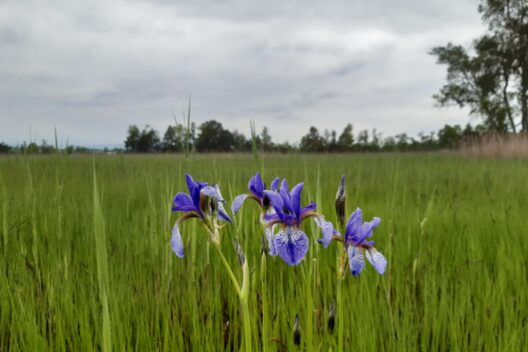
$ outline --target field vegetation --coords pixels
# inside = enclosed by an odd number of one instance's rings
[[[75,351],[116,350],[203,351],[238,350],[245,344],[239,302],[218,255],[199,223],[190,219],[181,226],[187,256],[178,259],[170,249],[170,232],[176,216],[170,212],[172,196],[185,188],[184,173],[189,172],[197,179],[219,184],[228,203],[238,194],[247,192],[247,180],[259,170],[268,184],[276,176],[286,177],[291,185],[304,181],[303,204],[313,199],[329,221],[335,222],[334,201],[338,183],[342,174],[346,174],[347,215],[359,206],[367,220],[379,215],[382,224],[373,233],[377,246],[390,262],[383,277],[367,266],[359,278],[348,274],[343,281],[342,319],[344,326],[344,345],[347,350],[376,351],[522,351],[528,335],[528,251],[526,210],[528,206],[527,163],[516,160],[480,160],[441,154],[369,155],[261,155],[258,165],[250,155],[224,155],[194,155],[190,161],[178,155],[50,156],[7,156],[0,159],[0,351]],[[323,351],[336,350],[336,333],[328,329],[329,308],[336,300],[338,242],[325,249],[316,241],[320,234],[313,222],[302,223],[310,239],[310,250],[301,265],[290,267],[279,258],[262,255],[258,206],[247,203],[222,232],[222,250],[240,278],[232,239],[239,238],[250,268],[251,286],[249,301],[253,350],[304,350]],[[294,344],[293,328],[298,313],[301,337],[300,347]]]

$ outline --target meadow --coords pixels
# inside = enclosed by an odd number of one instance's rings
[[[373,232],[377,247],[389,261],[385,275],[380,276],[368,265],[358,278],[348,272],[343,282],[342,320],[344,325],[344,344],[347,350],[376,351],[525,351],[528,333],[528,165],[527,161],[480,159],[444,154],[423,154],[261,155],[258,165],[251,155],[194,155],[190,161],[179,155],[37,156],[0,157],[0,351],[95,351],[99,350],[180,351],[238,350],[245,344],[238,298],[204,230],[196,220],[186,221],[181,228],[186,254],[182,260],[174,255],[169,244],[171,228],[177,216],[171,212],[172,197],[179,191],[186,191],[184,175],[187,171],[197,179],[219,184],[228,203],[239,193],[247,193],[247,181],[259,169],[268,185],[275,176],[286,177],[291,186],[304,180],[303,204],[313,199],[329,221],[335,222],[334,200],[341,175],[346,175],[347,216],[359,205],[367,220],[379,215],[382,224]],[[325,249],[315,241],[321,234],[310,220],[302,224],[311,241],[308,255],[300,265],[291,267],[277,257],[262,256],[258,206],[248,202],[223,231],[222,247],[237,276],[241,276],[232,242],[237,237],[246,254],[251,276],[250,311],[253,349],[271,351],[336,351],[336,332],[328,330],[329,306],[336,301],[338,242]],[[294,315],[299,314],[301,346],[293,344]]]

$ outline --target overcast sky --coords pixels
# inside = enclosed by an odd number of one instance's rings
[[[431,97],[445,81],[445,67],[436,65],[434,57],[428,55],[429,48],[452,41],[466,45],[484,29],[477,11],[479,0],[447,0],[241,1],[222,0],[178,1],[66,0],[60,1],[0,0],[0,140],[13,144],[32,138],[52,140],[54,125],[62,141],[86,146],[122,144],[129,124],[149,124],[163,133],[175,116],[180,119],[188,97],[192,94],[192,119],[198,124],[209,119],[219,120],[227,128],[249,134],[249,120],[255,118],[258,130],[267,125],[276,142],[287,140],[296,143],[312,124],[321,131],[335,129],[340,132],[346,123],[353,123],[355,132],[376,127],[385,136],[405,132],[415,136],[418,132],[435,130],[447,123],[466,123],[471,121],[466,112],[455,108],[437,109]]]

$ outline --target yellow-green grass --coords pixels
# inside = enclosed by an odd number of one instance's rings
[[[343,315],[335,318],[344,320],[344,344],[347,350],[374,351],[521,351],[527,347],[528,325],[528,162],[509,160],[481,160],[442,155],[260,155],[258,167],[251,155],[195,155],[190,162],[181,156],[13,156],[0,158],[0,351],[58,351],[133,350],[144,351],[202,351],[237,350],[245,344],[238,298],[214,248],[198,221],[190,220],[182,225],[185,259],[176,258],[169,245],[170,231],[176,216],[169,211],[173,194],[186,190],[184,175],[188,171],[197,179],[219,184],[227,201],[247,191],[247,179],[260,169],[267,184],[276,176],[286,177],[291,185],[304,181],[303,204],[313,199],[329,220],[335,222],[334,199],[340,176],[347,175],[347,214],[361,206],[367,220],[378,215],[383,221],[373,234],[376,246],[390,261],[385,276],[379,276],[369,265],[357,279],[348,273],[343,283]],[[253,350],[336,350],[337,330],[332,335],[327,327],[328,308],[337,298],[336,260],[339,242],[326,249],[316,242],[320,232],[309,220],[303,225],[311,240],[310,252],[300,266],[290,267],[277,257],[261,258],[261,230],[257,205],[248,201],[236,217],[234,225],[223,228],[222,248],[237,275],[241,275],[231,240],[238,237],[245,251],[251,272],[250,308]],[[301,322],[301,347],[293,344],[293,321],[297,312]]]

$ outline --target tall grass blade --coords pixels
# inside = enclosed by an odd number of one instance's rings
[[[258,135],[256,131],[256,127],[255,122],[256,121],[252,120],[250,122],[251,133],[252,143],[252,151],[256,168],[260,169],[259,157],[258,144]]]
[[[94,163],[93,172],[93,208],[94,230],[96,250],[97,272],[100,301],[103,309],[102,334],[102,350],[105,352],[112,350],[111,333],[110,316],[108,304],[109,279],[106,242],[105,228],[103,212],[100,201],[100,198],[98,190],[96,172]]]

